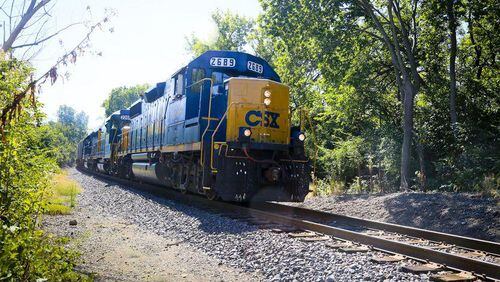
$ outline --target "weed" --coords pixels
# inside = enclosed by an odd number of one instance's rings
[[[67,173],[63,172],[53,176],[51,185],[47,194],[47,200],[48,204],[46,213],[51,214],[69,214],[72,208],[76,207],[76,197],[81,191],[80,186],[73,180],[68,177]]]

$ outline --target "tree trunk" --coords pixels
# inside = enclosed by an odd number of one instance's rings
[[[413,114],[414,106],[413,108],[414,96],[414,90],[412,85],[408,78],[405,78],[403,92],[404,90],[404,102],[403,133],[404,131],[403,139],[401,159],[401,180],[400,189],[404,191],[408,190],[410,186],[410,170],[411,152],[411,148],[413,129]]]
[[[421,141],[420,136],[415,136],[417,152],[420,166],[419,179],[422,192],[426,192],[427,188],[427,171],[425,163],[425,156],[424,147]]]
[[[456,101],[456,63],[457,49],[456,26],[456,21],[454,11],[454,0],[447,0],[447,8],[448,24],[450,35],[450,49],[449,66],[450,88],[449,104],[450,110],[450,118],[452,131],[454,136],[456,137],[457,122]]]
[[[473,19],[472,11],[472,7],[469,8],[468,17],[468,30],[470,39],[475,51],[476,55],[474,59],[474,65],[477,70],[476,75],[476,79],[481,79],[482,71],[483,65],[482,67],[481,61],[482,49],[480,45],[476,43],[474,34]]]

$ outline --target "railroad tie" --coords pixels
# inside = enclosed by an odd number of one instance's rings
[[[288,234],[290,237],[297,238],[313,237],[317,237],[318,235],[318,234],[313,232],[307,231],[303,232],[293,232]]]
[[[348,253],[363,252],[367,252],[371,249],[367,246],[361,245],[354,245],[350,247],[339,248],[338,250],[344,252]]]
[[[328,236],[317,236],[315,237],[304,237],[299,239],[302,241],[307,242],[311,242],[326,241],[332,239]]]
[[[463,282],[474,281],[478,278],[469,272],[459,272],[457,273],[449,272],[442,274],[438,274],[431,276],[431,280],[435,281],[444,282]]]
[[[348,253],[361,252],[366,252],[370,250],[369,246],[355,244],[351,242],[341,241],[337,241],[335,242],[329,242],[325,244],[325,246],[344,252]]]
[[[474,251],[470,252],[461,252],[456,254],[458,255],[470,258],[482,258],[486,257],[486,253],[485,252],[477,251]]]
[[[405,257],[400,255],[383,255],[381,256],[375,256],[371,258],[371,261],[381,264],[388,263],[392,263],[401,261],[405,259]]]
[[[353,244],[352,242],[338,241],[334,241],[336,242],[329,242],[325,244],[325,246],[330,248],[337,249],[346,247],[350,247],[354,245]]]
[[[409,272],[418,274],[422,273],[435,272],[443,270],[443,266],[438,264],[430,263],[426,263],[424,264],[406,265],[402,267],[403,270]]]

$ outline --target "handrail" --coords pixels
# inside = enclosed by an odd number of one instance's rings
[[[218,131],[219,128],[223,121],[226,117],[229,110],[234,103],[231,103],[227,108],[223,115],[219,121],[211,137],[211,147],[210,145],[211,154],[210,163],[210,167],[212,171],[216,170],[213,165],[213,159],[214,139],[215,135]]]
[[[313,144],[315,147],[313,162],[313,183],[315,183],[316,169],[316,164],[319,147],[317,143],[315,131],[315,129],[308,113],[308,110],[302,107],[300,107],[299,109],[298,107],[300,118],[299,116],[300,122],[300,130],[302,130],[302,116],[304,115],[309,124],[309,126],[311,130],[313,140]]]
[[[207,125],[201,137],[200,156],[200,163],[203,167],[204,163],[204,152],[203,148],[204,142],[204,137],[209,129],[211,124],[211,119],[212,97],[213,79],[211,78],[204,78],[186,87],[187,88],[189,88],[196,84],[200,83],[204,81],[210,81],[209,98],[208,119]],[[202,97],[202,88],[200,88],[200,100]],[[201,106],[200,109],[201,111]]]

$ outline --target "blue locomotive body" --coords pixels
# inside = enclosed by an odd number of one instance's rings
[[[280,78],[265,60],[246,53],[230,51],[207,51],[173,74],[169,80],[157,84],[142,94],[140,98],[128,108],[117,111],[107,118],[103,126],[90,134],[78,145],[77,161],[79,166],[104,173],[154,182],[181,190],[204,194],[211,198],[221,198],[228,201],[269,200],[283,200],[302,201],[308,192],[309,178],[309,164],[304,154],[303,143],[305,135],[296,127],[291,127],[289,123],[288,88],[280,83]],[[236,187],[227,187],[229,182],[234,182]]]

